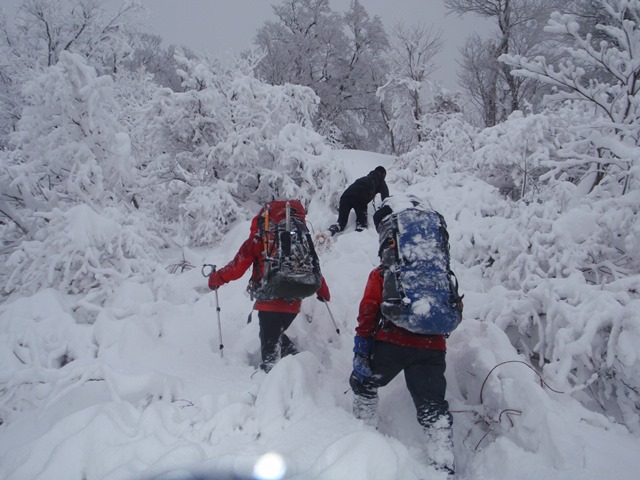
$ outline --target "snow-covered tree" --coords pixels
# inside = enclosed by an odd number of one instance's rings
[[[445,4],[450,13],[455,13],[459,15],[470,14],[495,22],[498,31],[487,38],[481,38],[475,34],[470,36],[461,50],[462,55],[461,68],[458,75],[460,83],[470,95],[485,126],[492,126],[508,117],[511,113],[524,107],[528,104],[538,105],[540,100],[540,84],[534,81],[513,75],[510,67],[500,63],[497,59],[504,54],[536,55],[544,52],[548,55],[552,54],[543,27],[552,11],[565,4],[562,0],[445,0]]]
[[[137,0],[126,1],[115,12],[109,11],[97,0],[23,0],[18,9],[14,22],[7,22],[4,15],[0,15],[0,123],[0,147],[7,146],[6,135],[15,129],[24,105],[21,89],[23,84],[47,67],[57,64],[62,52],[76,53],[81,56],[100,73],[115,74],[131,53],[134,44],[131,40],[135,27],[135,21],[142,8]]]
[[[390,48],[387,53],[386,58],[390,67],[385,84],[378,91],[378,95],[385,111],[389,129],[392,133],[392,141],[395,153],[404,153],[416,146],[422,139],[420,123],[426,107],[428,95],[428,79],[435,69],[433,60],[442,48],[441,34],[423,25],[406,26],[399,24],[394,27]]]
[[[127,34],[136,15],[142,9],[136,0],[126,2],[114,13],[107,12],[98,0],[24,0],[19,9],[16,21],[17,36],[14,47],[18,49],[34,62],[42,66],[51,66],[57,63],[62,51],[66,51],[79,54],[90,60],[91,65],[103,67],[103,72],[114,72],[131,51],[131,46]]]
[[[563,60],[555,65],[540,57],[529,59],[520,56],[506,55],[501,60],[517,68],[514,74],[542,81],[557,87],[557,93],[549,97],[550,101],[587,103],[593,110],[593,117],[586,123],[574,122],[572,129],[577,132],[576,141],[565,145],[559,153],[565,160],[555,164],[555,173],[559,175],[567,168],[580,167],[583,179],[588,182],[588,192],[600,184],[620,194],[624,194],[637,187],[639,171],[640,121],[639,95],[640,59],[638,52],[640,48],[640,2],[621,0],[595,0],[603,15],[597,29],[607,39],[596,41],[590,32],[581,33],[577,17],[571,14],[554,14],[547,28],[549,32],[571,37],[574,45],[565,48]]]
[[[10,132],[14,130],[20,115],[20,111],[22,107],[21,96],[18,94],[20,82],[17,75],[20,70],[20,63],[12,50],[12,46],[8,40],[12,37],[12,33],[6,21],[6,14],[2,11],[0,6],[0,149],[8,147],[8,136]]]
[[[132,162],[128,135],[120,128],[116,119],[118,109],[113,96],[113,80],[107,76],[99,76],[79,55],[63,52],[57,65],[51,67],[25,85],[23,92],[28,104],[23,111],[17,130],[10,138],[16,148],[7,154],[9,174],[12,179],[12,201],[21,207],[48,210],[70,204],[83,203],[97,207],[123,199],[131,182]]]
[[[352,1],[348,11],[343,16],[330,9],[328,0],[286,0],[273,7],[278,20],[264,23],[253,41],[265,54],[257,69],[258,76],[271,84],[282,85],[289,83],[310,87],[320,98],[317,117],[313,122],[319,132],[350,148],[379,148],[380,139],[386,139],[386,126],[381,116],[379,103],[375,95],[376,90],[383,82],[384,68],[381,61],[381,54],[387,46],[387,38],[380,19],[376,17],[370,18],[362,4],[357,0]]]
[[[478,125],[489,126],[495,123],[495,111],[494,104],[498,102],[495,99],[495,82],[496,78],[494,73],[496,60],[492,55],[494,49],[493,40],[485,39],[476,34],[472,34],[466,38],[463,46],[459,49],[461,60],[457,74],[459,83],[468,94],[470,105],[466,109],[470,118],[473,118]]]
[[[333,107],[337,115],[335,122],[341,133],[341,142],[348,147],[379,151],[388,151],[388,128],[381,113],[381,106],[375,92],[386,80],[387,69],[382,59],[389,44],[386,32],[379,17],[371,17],[358,0],[353,0],[348,11],[344,13],[343,20],[347,30],[348,49],[342,52],[342,57],[339,62],[341,69],[334,74],[333,88],[338,92]]]
[[[131,54],[123,64],[124,69],[135,72],[142,70],[147,73],[152,75],[154,82],[163,87],[168,87],[175,91],[183,91],[182,80],[178,72],[179,67],[175,57],[179,50],[179,56],[184,56],[188,58],[194,58],[197,56],[195,52],[186,46],[180,46],[170,45],[165,48],[162,45],[163,40],[161,36],[145,33],[133,33],[131,36],[131,42],[134,48]]]
[[[311,130],[318,99],[310,88],[287,84],[278,86],[265,84],[252,75],[256,58],[247,58],[235,67],[224,69],[203,59],[191,60],[179,56],[185,92],[175,92],[165,89],[159,90],[147,108],[146,122],[148,126],[145,142],[150,146],[150,159],[144,174],[150,187],[146,193],[146,201],[154,206],[160,218],[168,224],[178,221],[183,229],[183,236],[198,244],[208,244],[219,239],[233,221],[246,215],[245,203],[250,201],[259,204],[274,198],[295,197],[306,202],[318,194],[330,195],[325,183],[331,174],[327,160],[330,153],[321,137]]]

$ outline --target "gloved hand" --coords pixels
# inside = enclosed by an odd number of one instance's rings
[[[323,277],[321,286],[317,292],[317,299],[322,302],[329,301],[331,297],[329,289]]]
[[[211,290],[215,290],[219,287],[223,285],[225,282],[221,277],[219,271],[216,271],[209,275],[208,284],[208,285]]]
[[[354,346],[353,373],[362,383],[373,375],[370,364],[370,356],[374,341],[372,337],[368,339],[357,336],[354,337]]]

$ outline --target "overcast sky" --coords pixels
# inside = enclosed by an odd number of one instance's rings
[[[147,29],[163,37],[167,44],[186,45],[199,52],[205,52],[219,58],[229,51],[237,53],[250,47],[257,30],[267,20],[275,19],[271,5],[280,3],[280,0],[139,0],[148,9],[148,18],[144,21]],[[436,59],[439,68],[433,77],[450,88],[455,87],[458,52],[468,34],[476,32],[484,36],[492,24],[471,15],[461,18],[455,15],[446,15],[443,0],[360,0],[370,16],[379,15],[388,32],[398,21],[408,25],[420,23],[441,31],[444,43],[442,52]],[[330,8],[341,13],[347,10],[351,0],[329,0]],[[1,0],[10,17],[14,16],[16,6],[21,4],[23,0]],[[121,4],[123,0],[100,0],[106,4],[115,7]]]

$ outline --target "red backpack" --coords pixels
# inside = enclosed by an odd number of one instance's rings
[[[300,200],[276,200],[265,205],[251,222],[251,235],[259,237],[263,246],[261,258],[254,267],[254,272],[248,289],[254,299],[261,300],[283,299],[288,300],[299,299],[311,296],[321,287],[322,277],[319,262],[310,233],[306,225],[306,212]]]

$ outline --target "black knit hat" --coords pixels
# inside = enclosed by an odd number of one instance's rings
[[[374,169],[374,171],[375,171],[382,175],[384,177],[386,177],[386,170],[383,166],[379,166]]]

